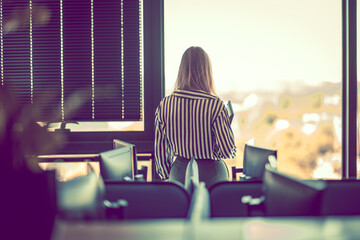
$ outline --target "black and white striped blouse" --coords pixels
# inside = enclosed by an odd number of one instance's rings
[[[172,162],[175,156],[181,156],[189,159],[193,156],[196,159],[210,159],[217,160],[234,157],[236,150],[234,136],[230,126],[230,122],[228,114],[224,104],[219,97],[200,91],[176,90],[170,95],[164,98],[159,105],[156,111],[155,120],[155,142],[154,146],[156,170],[162,179],[168,179]]]

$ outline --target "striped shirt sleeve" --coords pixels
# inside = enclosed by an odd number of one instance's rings
[[[159,175],[161,179],[168,179],[169,177],[171,165],[171,154],[169,150],[169,144],[165,134],[165,127],[164,123],[161,118],[161,105],[157,108],[155,116],[155,133],[154,150],[155,164],[156,170]]]
[[[234,158],[236,153],[236,149],[234,137],[233,133],[231,128],[230,121],[227,111],[224,104],[222,102],[221,104],[221,108],[219,113],[216,117],[213,124],[214,138],[215,136],[214,142],[215,140],[216,148],[218,149],[216,154],[219,158],[223,159],[230,158]]]

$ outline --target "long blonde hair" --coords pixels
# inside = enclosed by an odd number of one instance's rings
[[[175,85],[175,89],[192,90],[201,90],[211,94],[215,94],[213,83],[213,77],[211,63],[210,59],[207,53],[200,47],[194,47],[194,46],[187,49],[184,53],[182,57],[180,65],[177,79]]]

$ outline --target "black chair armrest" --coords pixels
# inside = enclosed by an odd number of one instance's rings
[[[243,173],[243,168],[237,168],[236,166],[232,166],[232,181],[237,181],[237,173]]]
[[[140,173],[143,177],[143,180],[146,181],[147,181],[147,177],[148,167],[146,166],[142,166],[141,169],[138,170],[138,176]]]
[[[262,196],[258,198],[253,198],[253,197],[249,195],[244,195],[241,200],[244,205],[245,203],[247,210],[247,216],[265,216],[265,198],[266,197]]]
[[[105,219],[113,219],[120,220],[125,218],[125,209],[128,205],[128,201],[124,199],[119,199],[115,202],[113,202],[106,200],[103,201],[103,205],[105,209]]]

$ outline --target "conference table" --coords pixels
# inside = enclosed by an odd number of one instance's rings
[[[360,239],[360,216],[349,217],[293,217],[265,218],[261,217],[241,218],[217,218],[198,221],[192,221],[184,219],[171,219],[124,221],[81,221],[83,222],[57,220],[55,226],[52,240],[114,240],[118,239],[125,240],[212,240],[258,240],[262,239],[273,240],[330,240],[334,239],[349,240],[356,240]]]

